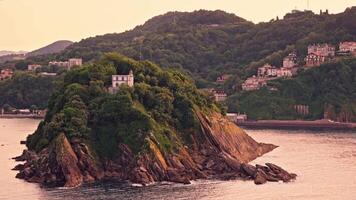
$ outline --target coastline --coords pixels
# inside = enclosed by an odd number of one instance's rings
[[[277,128],[282,129],[323,129],[344,130],[356,130],[356,123],[347,123],[335,122],[328,120],[324,119],[322,120],[309,121],[297,120],[266,120],[250,121],[238,122],[237,125],[243,127],[255,129],[273,129]]]
[[[30,114],[1,114],[0,117],[0,119],[23,119],[27,118],[34,119],[44,119],[44,117],[42,116]]]

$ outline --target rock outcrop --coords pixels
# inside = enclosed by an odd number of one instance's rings
[[[16,177],[27,180],[27,181],[40,183],[51,186],[75,187],[80,185],[84,182],[94,181],[103,177],[103,173],[98,166],[96,166],[86,145],[75,143],[70,143],[63,133],[57,137],[52,145],[36,154],[35,152],[25,150],[21,156],[14,158],[17,161],[26,161],[25,164],[20,164],[15,167],[14,170],[20,170]]]
[[[211,178],[228,179],[241,178],[254,180],[256,184],[262,184],[268,181],[277,181],[282,180],[287,182],[295,178],[295,174],[290,174],[278,166],[271,164],[265,164],[268,166],[254,166],[245,164],[274,149],[275,145],[259,143],[254,140],[241,129],[216,112],[207,116],[199,112],[195,113],[201,125],[201,132],[192,134],[192,144],[188,146],[183,146],[174,153],[160,151],[159,144],[153,136],[147,138],[148,148],[136,155],[132,151],[126,144],[119,143],[120,154],[111,159],[99,159],[95,157],[89,147],[85,142],[73,139],[70,142],[62,132],[49,146],[38,153],[27,151],[15,159],[19,161],[27,161],[23,164],[18,165],[14,169],[20,171],[16,177],[29,181],[54,186],[74,187],[91,181],[106,179],[126,180],[145,185],[160,181],[168,181],[189,184],[190,180]]]
[[[289,182],[296,179],[297,175],[293,173],[289,173],[280,167],[274,164],[270,163],[266,163],[266,166],[258,165],[258,164],[255,166],[248,164],[243,163],[241,166],[241,170],[249,177],[247,178],[254,180],[255,184],[257,184],[257,185],[266,183],[267,181],[272,182],[279,182],[277,181]]]

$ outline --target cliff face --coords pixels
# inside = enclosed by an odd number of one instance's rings
[[[159,145],[153,138],[148,138],[149,149],[135,156],[130,148],[126,145],[121,143],[118,148],[123,152],[112,160],[106,160],[101,163],[97,162],[92,155],[91,151],[85,143],[78,141],[69,142],[64,134],[60,134],[49,147],[37,154],[30,151],[25,151],[23,155],[17,158],[17,160],[27,160],[24,165],[19,165],[15,168],[20,170],[17,176],[31,182],[35,182],[55,186],[59,186],[72,187],[97,180],[107,179],[128,180],[135,183],[148,184],[159,181],[169,181],[181,183],[189,183],[190,180],[197,179],[202,179],[210,177],[223,178],[248,178],[249,176],[241,167],[241,163],[246,163],[276,148],[276,146],[269,144],[258,143],[249,136],[241,129],[216,112],[209,116],[196,111],[196,113],[201,125],[201,132],[194,135],[191,147],[183,147],[173,154],[168,154],[160,150]]]

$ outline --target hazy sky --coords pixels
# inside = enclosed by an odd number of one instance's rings
[[[191,11],[201,9],[206,9],[213,10],[220,9],[237,15],[251,21],[256,22],[267,21],[278,16],[283,17],[288,12],[295,8],[302,9],[307,8],[307,0],[0,0],[0,50],[31,50],[41,47],[57,40],[64,39],[75,41],[92,36],[115,32],[120,32],[131,29],[138,25],[142,24],[151,17],[171,11]],[[356,5],[356,0],[310,0],[310,9],[318,13],[320,9],[328,9],[332,13],[338,13],[344,11],[346,7]]]

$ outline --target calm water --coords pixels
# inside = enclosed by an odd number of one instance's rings
[[[257,187],[253,182],[233,181],[199,181],[187,186],[177,184],[149,186],[144,188],[140,187],[131,187],[124,184],[103,183],[72,189],[48,189],[42,188],[35,184],[28,183],[14,178],[16,172],[9,170],[16,165],[10,158],[20,154],[24,146],[20,145],[19,141],[24,139],[26,135],[34,131],[39,121],[26,119],[16,119],[8,120],[0,119],[0,199],[28,200],[43,199],[55,199],[62,200],[73,199],[77,200],[116,199],[221,199],[240,199],[274,199],[338,199],[343,200],[356,199],[356,133],[348,132],[327,132],[264,130],[248,130],[247,132],[258,141],[271,143],[281,146],[272,152],[254,161],[253,163],[273,162],[282,166],[286,169],[299,175],[297,181],[288,184],[280,183],[270,183]]]

